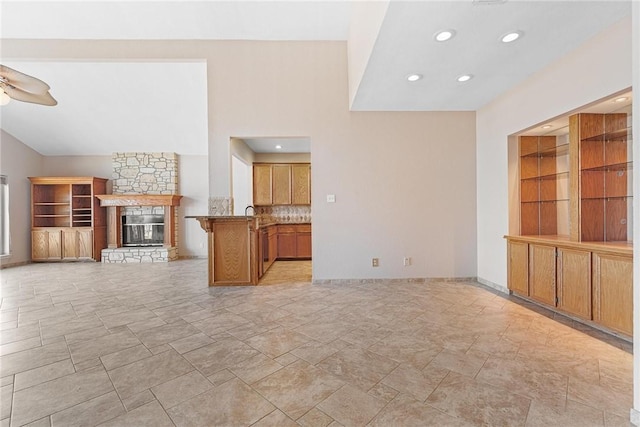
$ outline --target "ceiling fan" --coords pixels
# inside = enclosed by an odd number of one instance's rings
[[[39,79],[20,72],[0,64],[0,89],[2,89],[0,96],[0,105],[6,105],[10,99],[49,106],[54,106],[58,104],[49,92],[50,86]]]

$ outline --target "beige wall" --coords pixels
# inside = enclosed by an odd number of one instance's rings
[[[343,42],[158,41],[47,41],[9,40],[3,43],[3,55],[15,59],[45,57],[52,60],[79,59],[123,60],[203,58],[207,61],[209,149],[209,197],[230,197],[230,138],[235,135],[309,136],[312,141],[313,279],[400,277],[459,277],[476,276],[475,167],[475,114],[471,112],[370,112],[350,112],[347,67],[347,45]],[[413,266],[402,267],[403,256],[412,256]],[[380,257],[380,268],[371,268],[371,257]],[[336,203],[326,203],[326,194],[336,194]]]
[[[0,130],[0,173],[8,177],[9,190],[10,247],[10,256],[0,258],[0,266],[29,262],[31,258],[31,236],[30,229],[31,225],[30,206],[30,182],[27,177],[42,175],[43,167],[43,156],[25,145],[8,133]]]

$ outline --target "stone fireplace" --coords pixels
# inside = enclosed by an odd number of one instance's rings
[[[177,156],[173,153],[113,153],[113,195],[98,195],[102,206],[107,207],[107,225],[108,247],[102,251],[101,262],[114,263],[168,262],[178,258],[177,234],[177,210],[182,196],[175,194],[177,187]]]

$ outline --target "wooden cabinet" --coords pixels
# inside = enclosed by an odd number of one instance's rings
[[[32,257],[33,261],[86,260],[93,259],[99,262],[101,255],[101,250],[106,247],[106,213],[95,196],[106,192],[106,179],[91,177],[30,177],[31,185]]]
[[[292,225],[282,226],[282,225],[278,227],[278,258],[297,258],[296,241],[296,227]]]
[[[292,186],[291,185],[291,165],[285,164],[272,164],[273,188],[273,205],[290,205],[292,200],[291,193]]]
[[[573,242],[552,237],[507,236],[508,246],[508,272],[509,288],[512,293],[585,321],[594,323],[616,332],[631,336],[633,331],[632,325],[633,305],[633,258],[631,244],[611,244],[599,242]]]
[[[521,136],[519,140],[520,164],[520,222],[522,235],[569,235],[569,145],[566,140],[555,136]]]
[[[556,303],[556,248],[551,246],[529,244],[529,294],[530,298],[555,307]]]
[[[292,188],[292,204],[297,205],[311,205],[311,184],[310,186],[311,173],[310,164],[291,164]]]
[[[515,293],[525,296],[529,296],[529,245],[526,243],[508,241],[508,288]]]
[[[557,307],[561,310],[587,320],[592,319],[591,262],[591,253],[587,251],[557,248]]]
[[[579,212],[580,220],[577,235],[581,241],[628,241],[632,233],[632,188],[631,184],[632,164],[632,144],[631,129],[627,127],[627,117],[626,113],[602,114],[583,114],[571,115],[570,122],[573,138],[579,147],[579,179],[580,183]]]
[[[62,243],[61,239],[62,235],[60,229],[53,228],[51,229],[36,229],[32,230],[32,261],[39,261],[58,260],[62,258]]]
[[[615,331],[631,336],[633,332],[633,257],[593,253],[593,317],[595,321]]]
[[[282,164],[278,163],[266,164],[255,163],[253,167],[254,181],[254,205],[258,206],[279,205],[309,205],[311,201],[310,194],[311,185],[310,180],[310,166],[308,163],[300,164]]]
[[[311,258],[311,226],[307,224],[296,224],[294,225],[282,225],[278,226],[278,258],[287,259],[306,259]]]
[[[272,169],[270,164],[254,164],[253,169],[253,201],[254,205],[272,205]]]

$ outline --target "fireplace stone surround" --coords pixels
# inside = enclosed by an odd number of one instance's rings
[[[102,207],[107,207],[107,241],[108,247],[102,251],[101,260],[105,263],[130,263],[153,262],[164,262],[176,260],[178,256],[176,244],[177,227],[176,210],[180,203],[181,195],[124,194],[112,194],[108,195],[97,195]],[[124,247],[122,241],[122,222],[124,210],[134,208],[141,213],[148,211],[158,213],[158,209],[162,208],[164,219],[164,241],[161,247]]]

